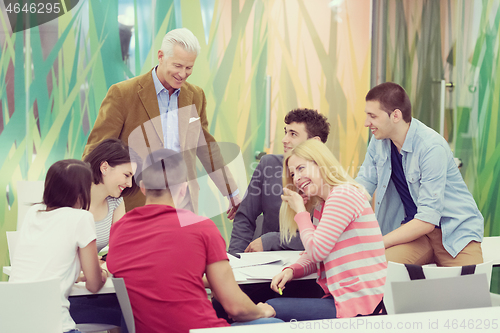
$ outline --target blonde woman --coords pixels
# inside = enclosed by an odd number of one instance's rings
[[[270,288],[277,292],[281,289],[286,296],[286,283],[291,280],[317,272],[319,277],[317,282],[327,294],[321,299],[278,298],[267,301],[276,309],[276,317],[286,321],[293,319],[306,320],[353,317],[359,314],[370,314],[382,299],[387,267],[384,251],[384,246],[379,226],[368,200],[369,196],[362,186],[356,183],[345,171],[326,146],[317,140],[307,140],[292,150],[291,154],[284,160],[283,175],[283,201],[280,212],[280,227],[282,240],[288,239],[299,230],[305,251],[298,261],[285,269],[273,278]],[[317,205],[322,206],[318,212],[319,220],[317,227],[312,224],[310,216]]]

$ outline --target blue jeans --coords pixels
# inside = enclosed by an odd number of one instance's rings
[[[321,299],[313,298],[277,298],[271,299],[266,302],[274,308],[276,312],[276,317],[286,322],[288,322],[293,319],[300,321],[326,319],[332,319],[336,318],[336,309],[333,296],[329,296]]]
[[[241,284],[240,289],[256,304],[260,302],[265,302],[270,299],[275,298],[287,297],[294,298],[321,298],[326,294],[321,287],[317,284],[315,280],[293,280],[286,283],[286,292],[281,296],[269,288],[269,282],[263,283]],[[233,322],[228,316],[221,304],[213,297],[212,303],[217,315],[217,317],[222,318],[231,323]]]
[[[252,325],[265,324],[278,323],[282,323],[284,322],[280,319],[276,318],[261,318],[252,321],[244,322],[235,322],[230,325],[233,326]]]

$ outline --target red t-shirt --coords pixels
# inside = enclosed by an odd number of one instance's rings
[[[211,303],[208,299],[202,279],[208,264],[227,259],[225,242],[217,228],[211,220],[198,216],[188,210],[177,210],[170,206],[162,205],[149,205],[133,209],[117,222],[112,225],[107,260],[107,267],[114,276],[124,278],[134,315],[136,332],[187,332],[191,329],[198,328],[229,326],[225,320],[217,318]]]

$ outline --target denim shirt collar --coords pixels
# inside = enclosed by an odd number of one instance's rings
[[[407,132],[406,137],[401,150],[407,152],[407,153],[411,153],[413,152],[414,142],[418,126],[419,126],[418,122],[420,122],[416,119],[412,118],[410,124],[410,126]]]

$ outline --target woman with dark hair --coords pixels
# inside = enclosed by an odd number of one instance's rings
[[[98,252],[108,245],[111,225],[122,217],[125,213],[125,206],[122,197],[135,193],[138,188],[133,179],[133,177],[140,162],[139,157],[135,154],[119,139],[111,138],[103,141],[91,152],[85,156],[84,161],[89,163],[93,172],[93,181],[91,189],[91,201],[89,211],[93,214],[96,226],[97,242],[97,246]]]
[[[84,161],[90,164],[93,173],[89,209],[92,214],[95,222],[97,251],[99,252],[108,245],[111,225],[122,217],[125,213],[123,197],[135,193],[138,188],[133,179],[134,174],[141,163],[140,157],[126,146],[120,139],[110,138],[101,142],[95,149],[85,156]],[[101,294],[96,297],[70,297],[70,311],[71,315],[77,324],[89,322],[123,326],[121,309],[115,294]],[[107,274],[106,262],[101,261],[101,266]],[[86,278],[85,273],[81,280]]]
[[[78,160],[70,159],[56,162],[48,169],[42,203],[33,205],[27,213],[21,228],[17,246],[12,262],[11,282],[28,282],[54,278],[59,278],[61,285],[60,293],[63,319],[63,332],[78,332],[68,310],[69,306],[68,295],[81,270],[85,273],[87,289],[94,293],[100,290],[106,280],[107,274],[100,269],[97,257],[96,238],[92,214],[87,211],[90,205],[90,191],[92,180],[92,172],[87,164]]]

